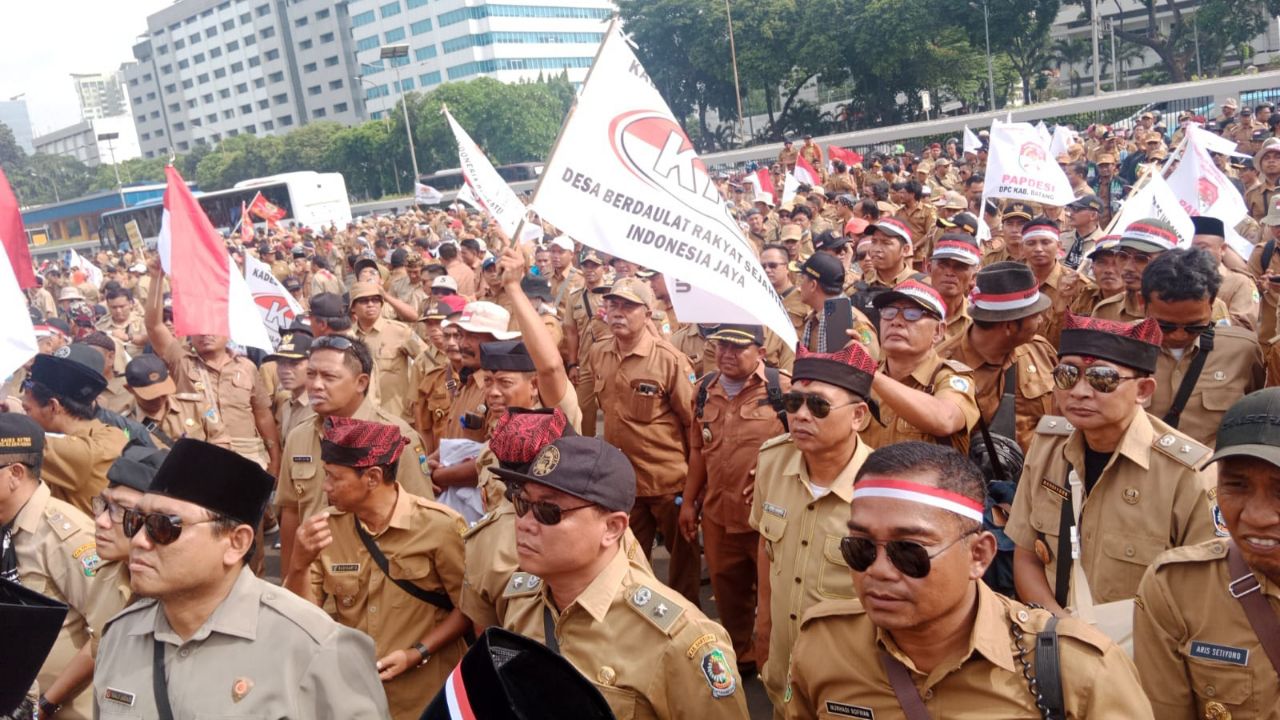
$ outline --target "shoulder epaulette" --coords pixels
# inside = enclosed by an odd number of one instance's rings
[[[487,513],[483,516],[473,525],[463,533],[464,540],[468,539],[476,535],[485,528],[488,527],[497,521],[501,514],[498,510],[494,510]]]
[[[1058,416],[1044,415],[1036,426],[1036,434],[1065,436],[1071,434],[1075,428],[1065,417]]]
[[[1152,563],[1153,571],[1158,571],[1161,567],[1172,564],[1205,562],[1225,560],[1227,552],[1228,540],[1221,538],[1217,538],[1205,542],[1192,545],[1174,547],[1161,553]]]
[[[760,452],[783,446],[791,442],[791,438],[789,433],[785,433],[769,439],[763,442],[760,448]]]
[[[529,596],[535,594],[541,590],[542,582],[539,576],[528,573],[521,572],[517,572],[512,575],[503,592],[503,597],[508,598]]]
[[[626,590],[627,605],[663,632],[669,635],[677,619],[683,615],[685,611],[683,604],[670,598],[649,586],[641,584],[630,587]]]
[[[802,628],[812,621],[824,618],[851,615],[860,615],[865,614],[865,610],[858,599],[825,600],[814,605],[804,613],[801,623]]]
[[[1189,468],[1196,468],[1203,459],[1211,453],[1211,449],[1195,440],[1179,433],[1167,432],[1158,436],[1153,442],[1153,448],[1157,450],[1162,454]]]
[[[292,593],[277,587],[269,587],[262,592],[260,599],[261,604],[270,608],[299,627],[317,643],[323,643],[333,631],[333,622],[329,615],[315,605],[300,598]]]

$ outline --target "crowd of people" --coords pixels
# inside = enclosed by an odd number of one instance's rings
[[[766,326],[681,323],[662,272],[603,254],[546,224],[540,245],[518,246],[488,217],[459,205],[360,219],[345,228],[273,228],[227,242],[233,259],[265,262],[303,309],[270,353],[234,346],[226,336],[175,335],[169,281],[153,252],[105,249],[89,260],[102,275],[44,262],[28,298],[40,352],[0,390],[0,577],[68,605],[66,619],[15,717],[192,717],[200,714],[311,718],[472,717],[456,708],[511,693],[510,681],[467,688],[468,646],[498,654],[495,627],[530,638],[565,660],[587,680],[549,697],[555,717],[684,718],[747,718],[745,683],[760,677],[776,718],[973,717],[1274,718],[1280,705],[1280,395],[1280,256],[1280,142],[1269,104],[1240,108],[1231,100],[1218,118],[1140,116],[1130,133],[1091,125],[1059,160],[1077,195],[1066,207],[982,199],[987,146],[963,153],[958,141],[829,164],[812,138],[786,146],[771,170],[783,174],[803,155],[823,176],[784,202],[729,172],[716,179],[801,340],[794,350]],[[1251,216],[1230,229],[1216,217],[1195,216],[1193,238],[1158,217],[1111,227],[1129,189],[1144,173],[1159,172],[1189,122],[1220,132],[1249,157],[1219,156],[1220,167],[1239,183]],[[1247,258],[1225,241],[1231,229],[1254,245]],[[662,542],[666,573],[659,579],[652,552]],[[279,547],[278,583],[264,555]]]

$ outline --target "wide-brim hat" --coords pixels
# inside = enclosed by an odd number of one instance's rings
[[[507,329],[510,323],[510,313],[497,304],[485,301],[475,301],[467,304],[458,320],[444,320],[444,327],[456,326],[465,331],[478,334],[490,334],[497,340],[510,340],[520,337],[520,331],[511,331]]]
[[[1021,262],[1003,261],[992,264],[978,272],[976,278],[977,287],[972,297],[968,312],[972,319],[984,322],[999,322],[1016,320],[1041,313],[1052,305],[1052,299],[1039,291],[1039,285],[1032,270]]]

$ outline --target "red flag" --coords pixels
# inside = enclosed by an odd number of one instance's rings
[[[221,238],[175,168],[169,165],[166,169],[167,188],[163,199],[164,213],[159,241],[163,255],[168,254],[174,314],[175,333],[179,335],[208,334],[230,337],[228,289],[230,282],[229,255]]]
[[[281,219],[285,216],[286,212],[282,209],[266,200],[266,199],[259,191],[255,196],[248,207],[249,212],[264,220],[273,221],[277,221]]]
[[[800,183],[812,186],[817,186],[822,184],[820,175],[810,162],[805,159],[803,155],[798,155],[796,164],[792,174]]]
[[[839,147],[831,144],[827,149],[829,160],[840,160],[849,166],[860,164],[864,157],[854,151]]]
[[[774,187],[770,173],[767,168],[761,168],[756,171],[757,184],[760,190],[768,193],[776,197],[776,191]]]
[[[242,202],[241,229],[241,240],[242,244],[247,245],[251,244],[254,239],[254,229],[252,220],[247,211],[245,203]]]
[[[37,285],[27,242],[27,237],[16,197],[2,169],[0,169],[0,241],[3,245],[7,254],[20,288],[27,289]]]

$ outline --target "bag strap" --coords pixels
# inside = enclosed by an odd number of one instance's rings
[[[1069,474],[1068,479],[1074,510],[1073,516],[1074,522],[1071,528],[1071,556],[1073,561],[1069,586],[1069,601],[1075,615],[1092,625],[1097,625],[1097,621],[1091,588],[1080,561],[1081,555],[1080,534],[1078,528],[1085,498],[1083,482],[1073,469]]]
[[[392,577],[388,570],[389,566],[387,558],[378,546],[371,535],[364,529],[359,520],[355,518],[355,524],[358,536],[382,573],[390,580],[410,595],[423,602],[436,606],[447,612],[454,610],[454,604],[447,594],[439,591],[429,591],[419,587],[405,580]]]
[[[1162,419],[1167,424],[1176,429],[1180,421],[1180,417],[1201,374],[1209,353],[1213,350],[1214,342],[1214,331],[1212,326],[1200,336],[1199,350],[1192,360],[1169,409]]]
[[[1239,601],[1253,630],[1275,670],[1280,673],[1280,619],[1261,590],[1259,583],[1247,565],[1234,541],[1229,541],[1228,546],[1227,559],[1229,571],[1233,579],[1228,587],[1229,593]]]
[[[775,412],[785,432],[789,432],[789,425],[785,408],[783,402],[779,369],[766,366],[764,370],[766,379],[766,385],[768,401],[770,405]]]
[[[1064,720],[1066,716],[1060,663],[1058,635],[1056,631],[1058,616],[1051,616],[1044,629],[1037,634],[1035,644],[1035,681],[1043,708],[1043,714],[1049,720]]]
[[[147,418],[142,424],[149,432],[156,436],[165,446],[170,448],[174,445],[176,441],[160,429],[157,421]]]
[[[709,394],[709,387],[719,375],[718,371],[713,371],[706,374],[699,383],[695,404],[695,417],[699,422],[701,420]]]
[[[1275,252],[1277,244],[1276,239],[1272,238],[1265,243],[1262,250],[1261,261],[1261,266],[1263,274],[1267,273],[1270,264]]]
[[[152,681],[154,698],[159,720],[175,720],[169,697],[167,679],[164,662],[166,643],[153,637],[153,676]]]
[[[543,607],[543,620],[545,645],[554,653],[560,655],[560,650],[558,640],[555,631],[555,622],[549,607],[544,602]]]
[[[1016,397],[1018,378],[1018,365],[1015,360],[1005,371],[1003,377],[1003,388],[1000,402],[992,418],[990,425],[992,432],[1016,439]]]
[[[899,704],[907,720],[931,720],[918,689],[915,685],[906,666],[883,649],[879,649],[879,656]]]

